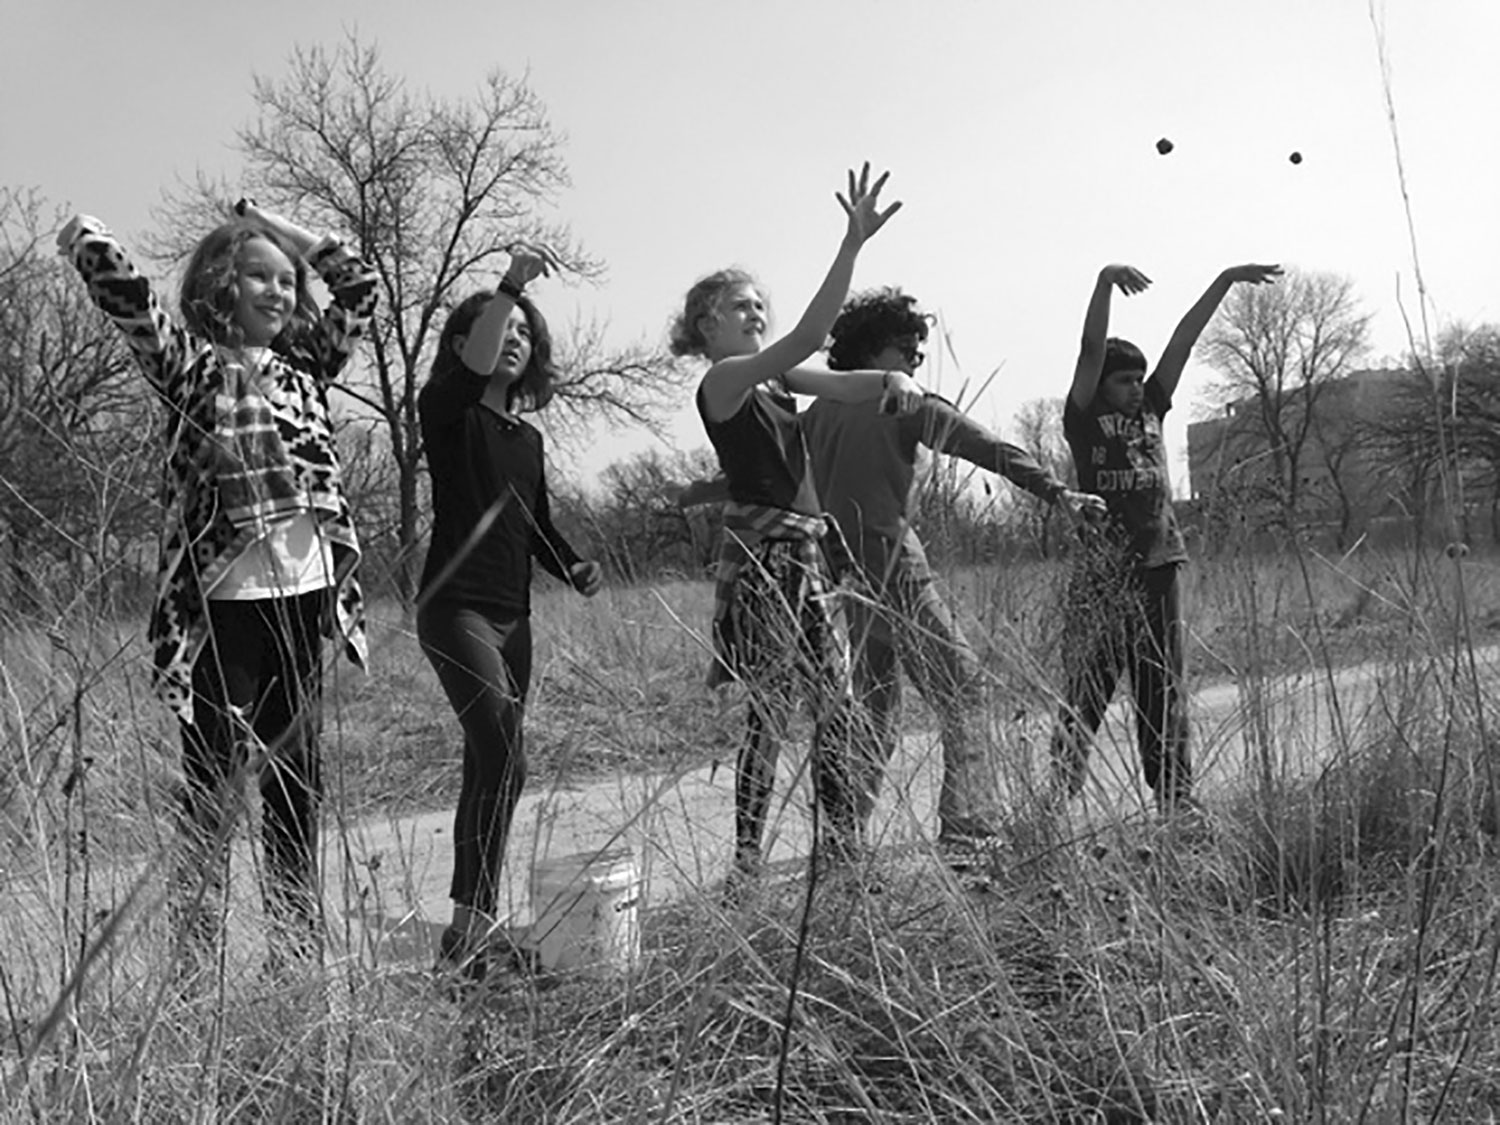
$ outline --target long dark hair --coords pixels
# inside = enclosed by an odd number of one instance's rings
[[[530,331],[531,352],[527,366],[518,378],[507,387],[506,406],[511,410],[518,404],[530,410],[542,409],[553,395],[559,374],[553,362],[550,330],[545,319],[528,296],[523,294],[515,301],[526,317]],[[443,326],[429,378],[441,379],[466,369],[454,346],[455,340],[469,334],[483,309],[494,296],[494,290],[482,290],[469,296],[453,309]]]

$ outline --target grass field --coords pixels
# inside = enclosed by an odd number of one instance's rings
[[[171,927],[155,905],[118,916],[123,861],[158,862],[171,842],[166,806],[176,759],[175,732],[147,688],[140,623],[102,613],[60,631],[32,621],[0,621],[0,816],[7,885],[45,904],[64,964],[40,992],[14,957],[2,961],[4,1120],[43,1121],[743,1122],[1244,1121],[1485,1121],[1500,1117],[1492,733],[1500,564],[1495,557],[1356,553],[1340,560],[1291,549],[1281,556],[1204,558],[1189,573],[1193,684],[1234,692],[1236,728],[1200,732],[1199,755],[1235,753],[1232,784],[1210,798],[1212,832],[1181,835],[1128,807],[1056,817],[1030,796],[1033,772],[1004,734],[1016,713],[1043,727],[1053,709],[1061,570],[1042,564],[949,576],[990,674],[992,730],[1013,800],[1005,853],[976,890],[920,856],[889,860],[884,894],[850,881],[776,883],[743,911],[725,912],[712,888],[648,913],[640,971],[618,981],[518,978],[456,1001],[424,975],[355,963],[276,980],[227,963],[206,991],[171,988]],[[535,785],[733,760],[742,716],[704,688],[707,584],[609,590],[593,601],[539,590],[537,667],[527,731]],[[329,686],[330,825],[452,804],[458,781],[457,729],[410,631],[390,607],[376,607],[371,674],[341,668]],[[1269,686],[1287,674],[1305,677],[1325,698],[1332,725],[1310,756],[1307,729]],[[1376,690],[1341,699],[1339,668],[1378,668]],[[38,921],[0,910],[0,949],[23,949],[15,930]],[[908,692],[907,726],[931,727],[924,707]]]

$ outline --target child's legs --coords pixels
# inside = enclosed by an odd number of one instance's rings
[[[429,603],[418,616],[418,636],[465,733],[462,781],[454,829],[455,866],[449,894],[455,903],[491,918],[494,914],[499,874],[515,809],[524,785],[526,769],[521,725],[531,670],[532,643],[529,618],[496,618],[452,604]]]
[[[850,601],[844,608],[853,650],[853,685],[855,698],[865,711],[874,733],[871,782],[877,793],[884,772],[899,740],[900,666],[897,643],[888,615],[883,609],[861,601]]]
[[[866,709],[854,696],[847,656],[824,599],[825,590],[820,571],[809,564],[800,609],[801,637],[793,655],[814,722],[811,770],[815,796],[825,814],[827,835],[839,850],[850,853],[858,849],[878,791],[883,760],[882,740]]]
[[[973,737],[972,722],[982,703],[982,670],[978,659],[932,579],[910,581],[902,603],[902,653],[907,671],[928,703],[940,717],[944,763],[938,811],[941,832],[950,835],[982,835],[993,831],[1000,811],[993,768],[985,744]]]
[[[1180,596],[1179,565],[1150,568],[1142,573],[1141,615],[1133,656],[1132,678],[1134,686],[1138,738],[1145,780],[1165,805],[1189,794],[1191,786]]]
[[[1082,791],[1093,736],[1099,729],[1129,655],[1126,628],[1128,587],[1083,570],[1071,580],[1063,627],[1064,698],[1051,745],[1055,776],[1071,797]]]
[[[186,909],[202,888],[204,901],[214,910],[221,908],[234,818],[242,811],[242,770],[246,767],[250,722],[261,688],[265,638],[250,602],[208,602],[208,636],[192,670],[194,722],[181,724],[184,782],[181,798],[183,853],[177,872],[177,906]],[[194,928],[196,938],[207,938],[211,922],[207,912],[187,910],[183,920]]]
[[[248,603],[256,609],[266,641],[260,696],[252,720],[252,727],[267,756],[261,767],[262,831],[268,876],[267,906],[280,920],[310,927],[318,923],[320,902],[317,874],[318,817],[323,793],[320,749],[322,689],[320,619],[331,591],[323,590],[285,599],[270,599]]]
[[[751,684],[751,701],[747,708],[747,732],[737,758],[735,786],[735,852],[737,864],[753,867],[759,861],[781,747],[790,717],[785,685],[773,688],[768,684]]]

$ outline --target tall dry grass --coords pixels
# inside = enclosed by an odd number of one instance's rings
[[[1494,975],[1497,961],[1489,745],[1497,559],[1362,553],[1331,560],[1290,549],[1276,556],[1203,559],[1190,571],[1196,757],[1212,832],[1182,832],[1149,816],[1124,726],[1102,732],[1085,800],[1056,816],[1034,792],[1045,778],[1060,571],[1040,565],[948,576],[989,672],[988,736],[1011,801],[1005,851],[982,881],[960,884],[921,846],[884,854],[879,895],[862,880],[825,881],[809,905],[798,868],[742,910],[726,911],[713,884],[646,914],[641,970],[616,982],[514,978],[455,1001],[421,971],[424,952],[404,962],[352,953],[335,964],[268,979],[255,923],[241,923],[207,986],[177,988],[159,872],[172,847],[168,801],[176,738],[146,689],[137,623],[100,617],[65,633],[7,621],[3,639],[5,906],[2,911],[5,1117],[16,1120],[749,1121],[1005,1121],[1488,1120],[1500,1113]],[[538,600],[538,671],[528,729],[539,785],[629,770],[669,771],[734,754],[741,718],[702,689],[706,584],[608,591],[594,603],[545,590]],[[457,780],[456,728],[406,627],[382,615],[371,677],[339,672],[329,687],[330,833],[389,808],[447,808]],[[932,744],[930,716],[909,693],[907,755]],[[783,1023],[793,963],[800,964],[791,1034]],[[726,855],[680,861],[722,871]]]

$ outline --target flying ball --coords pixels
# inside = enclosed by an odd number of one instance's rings
[[[1297,165],[1301,163],[1303,158],[1300,151],[1294,151],[1289,155],[1289,160],[1292,164]]]
[[[1156,143],[1155,147],[1160,155],[1166,155],[1172,152],[1174,147],[1173,142],[1165,137],[1161,137]]]

